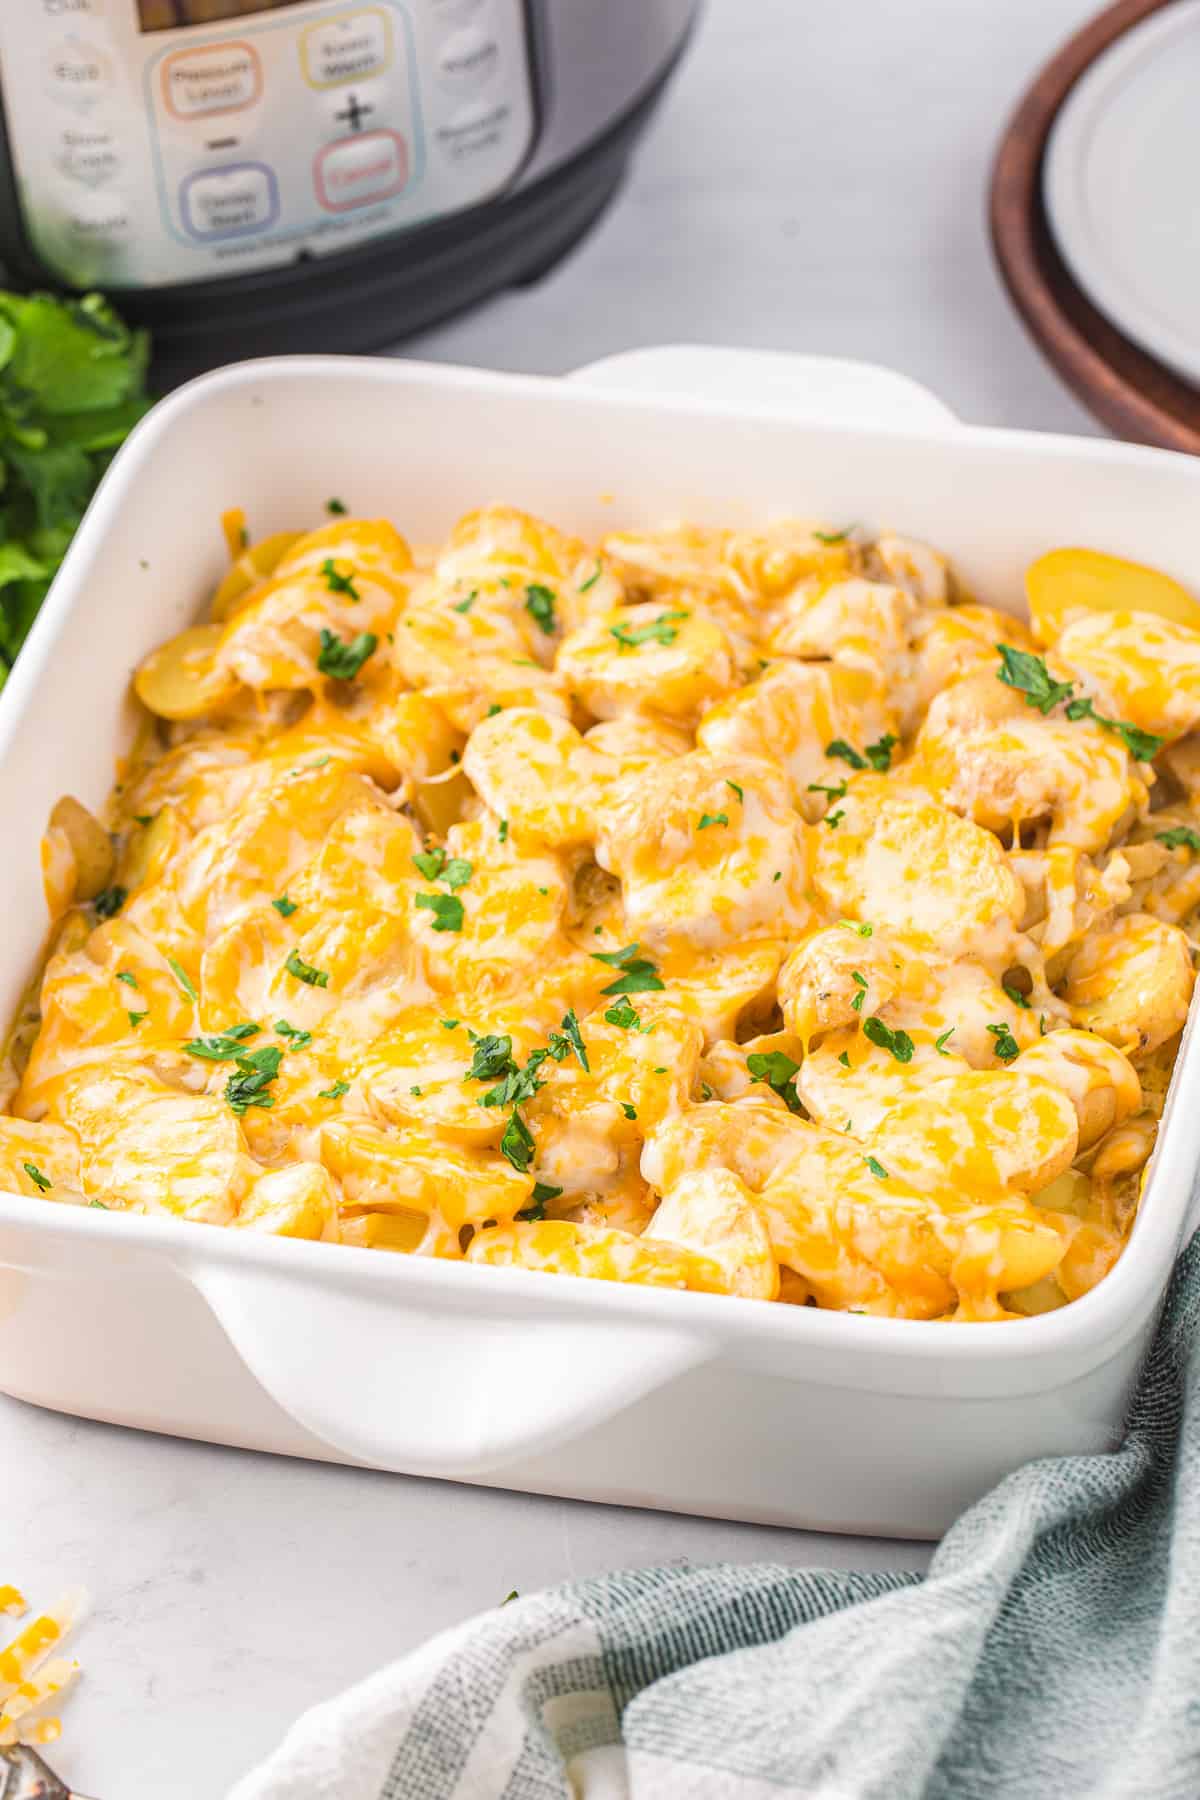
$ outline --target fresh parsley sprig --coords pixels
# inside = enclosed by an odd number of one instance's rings
[[[622,622],[608,628],[622,652],[631,651],[649,642],[654,642],[663,646],[672,645],[678,634],[678,622],[690,617],[688,610],[669,610],[661,613],[653,620],[641,626],[631,626]]]
[[[794,1086],[794,1078],[800,1065],[779,1049],[768,1052],[751,1053],[747,1058],[747,1067],[752,1083],[764,1083],[783,1099],[789,1111],[800,1114],[802,1107]]]
[[[326,627],[320,630],[320,647],[316,665],[319,672],[335,680],[348,681],[355,679],[368,659],[373,655],[378,645],[378,637],[372,632],[361,632],[347,642]]]
[[[234,1113],[242,1117],[251,1106],[270,1110],[274,1105],[274,1096],[267,1091],[278,1075],[284,1051],[277,1046],[263,1046],[258,1050],[237,1056],[234,1073],[230,1075],[225,1090],[225,1099]]]
[[[590,952],[592,959],[622,971],[618,978],[601,990],[602,995],[609,997],[632,993],[664,990],[664,985],[653,962],[637,955],[640,945],[636,941],[615,952]]]
[[[862,1031],[868,1041],[887,1051],[900,1063],[905,1064],[912,1062],[915,1044],[909,1034],[901,1029],[893,1029],[875,1014],[863,1020]]]
[[[1128,722],[1110,719],[1097,712],[1090,697],[1075,695],[1075,685],[1072,681],[1058,682],[1051,675],[1043,658],[999,642],[995,647],[1002,660],[997,675],[999,681],[1022,694],[1027,704],[1046,716],[1059,704],[1065,703],[1066,717],[1074,722],[1087,718],[1121,738],[1130,754],[1138,761],[1149,762],[1161,750],[1164,739]]]

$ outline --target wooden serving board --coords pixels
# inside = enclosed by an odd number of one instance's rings
[[[1003,279],[1029,331],[1054,367],[1087,408],[1118,437],[1200,455],[1200,391],[1128,340],[1085,297],[1058,254],[1042,205],[1042,169],[1047,140],[1058,113],[1074,83],[1112,43],[1171,0],[1118,0],[1069,40],[1042,71],[1019,103],[998,148],[991,179],[989,213],[992,242]]]

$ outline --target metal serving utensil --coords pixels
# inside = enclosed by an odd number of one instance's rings
[[[11,1748],[0,1748],[0,1800],[87,1800],[86,1796],[69,1789],[51,1770],[40,1755],[28,1746],[18,1745]]]

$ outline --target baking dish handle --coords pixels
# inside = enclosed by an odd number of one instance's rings
[[[379,1284],[350,1290],[283,1269],[202,1264],[188,1270],[241,1357],[271,1398],[298,1424],[348,1460],[411,1474],[462,1478],[489,1472],[547,1451],[597,1425],[710,1356],[712,1347],[696,1332],[559,1311],[521,1316],[479,1305],[469,1312]]]
[[[579,368],[568,377],[569,382],[603,390],[696,400],[785,417],[902,428],[941,429],[958,425],[955,415],[935,394],[904,374],[867,362],[806,354],[702,345],[666,345],[625,352]]]

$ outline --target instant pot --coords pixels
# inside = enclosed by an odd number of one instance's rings
[[[10,283],[70,290],[104,289],[129,317],[151,327],[161,359],[176,374],[240,356],[290,350],[364,349],[398,338],[509,283],[535,278],[587,228],[617,185],[631,145],[681,53],[698,0],[218,0],[0,0],[0,263]]]

